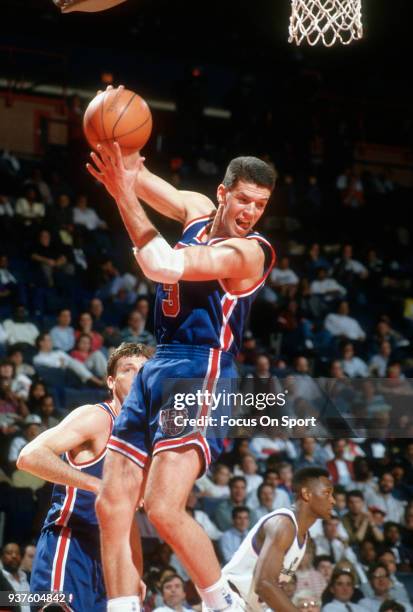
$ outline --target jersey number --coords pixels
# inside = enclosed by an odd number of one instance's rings
[[[175,284],[164,284],[163,289],[167,295],[162,301],[162,310],[164,315],[168,317],[176,317],[179,313],[180,309],[180,305],[179,284],[177,283]]]

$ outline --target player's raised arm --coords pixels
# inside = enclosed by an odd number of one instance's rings
[[[266,522],[262,528],[264,531],[264,540],[255,569],[255,591],[260,600],[264,601],[268,608],[282,612],[297,612],[297,608],[290,601],[283,590],[279,585],[279,579],[284,557],[287,551],[290,547],[295,537],[295,529],[291,520],[285,517],[275,517]]]
[[[177,189],[172,185],[163,179],[152,173],[143,165],[137,175],[135,185],[135,192],[138,197],[152,208],[163,215],[178,221],[184,224],[189,222],[195,218],[212,213],[215,209],[213,202],[207,197],[197,192],[183,191]]]
[[[110,430],[110,419],[105,411],[96,406],[88,405],[78,408],[70,413],[63,421],[56,426],[44,432],[23,448],[18,458],[17,465],[18,469],[26,471],[53,483],[80,488],[96,493],[99,489],[101,481],[97,478],[74,468],[60,458],[62,454],[78,447],[86,442],[90,442],[93,437],[92,432]]]

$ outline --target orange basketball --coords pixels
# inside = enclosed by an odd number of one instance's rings
[[[97,95],[89,104],[84,115],[83,124],[84,133],[91,147],[96,148],[98,143],[112,142],[116,140],[124,152],[131,153],[144,147],[150,136],[152,128],[152,116],[148,104],[137,94],[127,89],[117,88],[118,89],[107,90]]]

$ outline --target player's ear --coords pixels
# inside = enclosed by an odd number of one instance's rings
[[[311,492],[309,488],[307,487],[302,487],[300,491],[301,497],[304,501],[308,502],[311,496]]]
[[[220,184],[217,189],[217,196],[218,204],[221,205],[225,205],[226,199],[225,197],[227,192],[227,188],[222,184]]]
[[[112,391],[114,387],[114,382],[115,382],[113,377],[112,376],[108,376],[106,382],[107,385],[110,390]]]

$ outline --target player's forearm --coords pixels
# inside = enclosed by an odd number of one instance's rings
[[[185,207],[180,196],[180,192],[174,187],[156,175],[152,173],[145,168],[139,174],[135,184],[135,192],[137,196],[155,210],[167,217],[178,221],[184,223],[186,219],[186,214]]]
[[[138,199],[133,192],[122,192],[116,200],[120,214],[130,238],[133,244],[140,249],[159,233],[149,220]]]
[[[22,449],[17,461],[17,467],[21,470],[26,471],[47,481],[66,486],[70,486],[90,491],[94,493],[98,492],[101,481],[97,478],[74,468],[65,462],[51,450],[45,447],[32,448],[28,445]]]
[[[263,580],[258,583],[255,590],[260,599],[265,602],[269,608],[278,612],[298,612],[298,608],[293,605],[281,588],[266,580]]]

